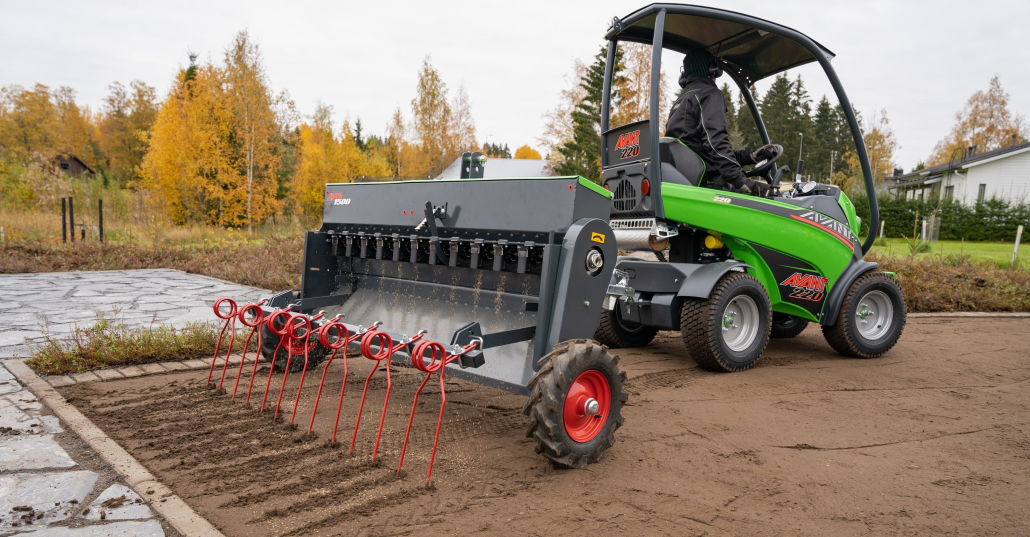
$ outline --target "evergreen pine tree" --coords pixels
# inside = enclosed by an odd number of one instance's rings
[[[572,113],[573,127],[573,138],[567,141],[556,149],[563,160],[553,168],[558,175],[578,175],[600,184],[600,122],[604,75],[607,52],[606,47],[602,47],[592,64],[588,66],[580,84],[586,93],[583,99]],[[616,58],[614,69],[615,77],[621,70],[621,53]],[[612,107],[616,106],[618,102],[617,91],[613,90]]]

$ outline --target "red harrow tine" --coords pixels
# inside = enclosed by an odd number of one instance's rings
[[[235,301],[230,298],[222,297],[215,301],[213,309],[216,316],[225,320],[217,341],[215,351],[207,379],[207,385],[211,383],[211,378],[219,353],[220,345],[226,329],[231,328],[229,347],[226,356],[226,365],[233,346],[235,331],[235,321],[237,313],[237,305]],[[230,310],[224,315],[221,310],[221,304],[228,302]]]
[[[325,311],[323,311],[313,317],[304,317],[309,321],[303,337],[305,353],[305,358],[304,367],[301,373],[301,379],[298,388],[294,406],[292,411],[290,423],[292,425],[294,421],[304,383],[306,373],[309,363],[309,342],[311,334],[311,322],[319,319],[325,315]],[[300,338],[295,336],[295,340]],[[285,375],[284,377],[284,384],[285,382]]]
[[[347,343],[343,346],[344,350],[344,375],[341,387],[341,391],[332,434],[331,443],[335,444],[340,416],[344,397],[348,373],[346,357],[346,346],[365,335],[369,331],[375,330],[381,325],[381,321],[377,321],[365,330],[359,325],[357,334],[347,336]],[[322,380],[324,384],[326,370],[324,370]],[[315,410],[317,410],[318,401],[316,398],[316,405]],[[314,420],[314,410],[312,416],[312,425]],[[309,433],[312,428],[309,424]],[[326,369],[330,366],[327,362]],[[333,360],[331,356],[330,363]],[[333,355],[335,357],[335,350]]]
[[[262,298],[258,303],[248,304],[239,310],[238,318],[243,325],[253,328],[251,332],[246,340],[240,365],[231,400],[234,401],[245,364],[249,343],[256,332],[258,336],[257,346],[255,354],[255,360],[254,373],[260,360],[261,340],[260,327],[264,320],[264,314],[261,306],[267,301]],[[248,321],[247,313],[253,310],[253,315],[252,320]],[[251,383],[252,385],[254,372],[252,373]],[[223,367],[223,381],[225,372]]]
[[[287,347],[288,353],[287,360],[274,414],[272,419],[275,420],[279,412],[293,356],[292,350],[292,342],[302,337],[304,338],[305,360],[305,366],[307,361],[307,337],[310,332],[310,322],[307,317],[301,314],[294,314],[289,320],[287,324],[289,342]],[[297,337],[297,328],[304,327],[304,336]]]
[[[290,311],[292,306],[285,309],[277,311],[271,314],[266,322],[267,326],[271,332],[278,335],[280,339],[279,343],[272,354],[272,365],[269,369],[269,374],[264,393],[259,413],[263,413],[266,403],[270,385],[274,372],[274,366],[278,351],[283,346],[283,342],[289,340],[291,331],[290,328],[291,320],[293,315]],[[277,329],[275,320],[284,315],[286,319],[281,327]],[[289,353],[290,346],[288,343],[287,348]]]
[[[316,397],[308,429],[306,434],[311,434],[326,376],[329,368],[339,349],[344,348],[343,360],[344,364],[344,383],[346,382],[347,368],[346,346],[350,343],[351,340],[345,325],[337,321],[343,315],[338,315],[332,319],[321,327],[318,332],[318,339],[321,344],[327,348],[333,351],[324,367],[318,391]],[[336,339],[332,341],[329,340],[330,332],[333,328],[337,329]]]
[[[456,350],[455,354],[448,354],[442,344],[432,341],[423,341],[416,345],[411,354],[413,366],[427,374],[425,378],[416,391],[403,444],[397,471],[401,472],[407,445],[419,396],[434,372],[439,371],[439,379],[441,395],[441,404],[431,457],[427,474],[426,487],[429,487],[446,403],[446,397],[444,383],[444,372],[446,365],[456,360],[476,347],[477,343],[473,342]],[[428,349],[432,351],[429,363],[425,363],[425,353]]]
[[[386,332],[369,331],[361,339],[361,352],[367,358],[377,362],[367,377],[358,411],[355,428],[349,454],[353,454],[354,447],[369,383],[382,360],[386,359],[386,368],[387,386],[381,418],[372,459],[373,463],[376,457],[386,416],[387,407],[392,386],[390,371],[390,359],[394,352],[422,338],[425,332],[421,331],[412,338],[403,340],[394,347],[392,339]],[[378,340],[379,352],[372,352],[372,346],[374,340]]]

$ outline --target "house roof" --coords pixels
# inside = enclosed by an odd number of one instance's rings
[[[908,173],[898,177],[898,181],[892,188],[928,183],[949,170],[960,170],[984,164],[988,162],[1012,156],[1030,151],[1030,141],[1025,143],[1012,145],[998,149],[977,154],[971,157],[965,157]]]
[[[58,160],[67,160],[69,161],[74,160],[78,162],[82,166],[91,174],[96,175],[96,171],[78,156],[73,154],[66,156],[58,157]]]
[[[533,177],[543,177],[553,175],[548,168],[549,161],[533,159],[519,159],[487,158],[484,168],[484,178],[510,178]],[[461,179],[461,156],[454,161],[435,179]]]

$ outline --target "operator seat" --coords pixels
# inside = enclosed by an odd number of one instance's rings
[[[661,137],[659,143],[662,182],[679,184],[691,186],[701,186],[705,172],[705,165],[703,160],[692,150],[679,139],[671,137]]]

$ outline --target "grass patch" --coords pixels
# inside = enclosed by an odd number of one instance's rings
[[[37,372],[48,375],[63,374],[156,362],[208,358],[213,355],[219,331],[209,323],[193,322],[179,328],[161,325],[146,327],[130,327],[116,320],[110,319],[101,314],[95,324],[88,328],[76,327],[73,333],[62,339],[52,338],[44,328],[44,342],[31,348],[32,356],[25,364]]]
[[[916,255],[920,257],[950,256],[948,255],[967,256],[974,261],[988,261],[996,263],[1003,268],[1008,267],[1011,263],[1011,259],[1014,246],[1013,242],[939,241],[928,243],[926,249]],[[902,254],[906,255],[910,254],[909,239],[903,238],[886,238],[882,240],[877,240],[872,251],[881,254],[895,256]],[[1021,245],[1020,258],[1026,259],[1030,254],[1030,245]],[[1030,263],[1024,261],[1018,265],[1022,268],[1030,267]]]
[[[303,256],[303,233],[269,235],[260,239],[223,239],[199,242],[177,243],[163,241],[149,244],[82,242],[72,244],[52,243],[14,243],[0,247],[0,273],[17,273],[172,268],[275,291],[299,288]]]

